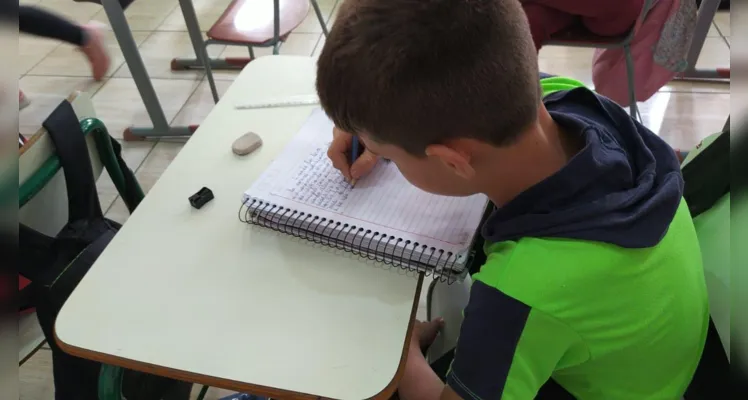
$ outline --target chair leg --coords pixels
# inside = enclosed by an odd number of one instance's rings
[[[325,20],[318,3],[317,0],[310,0],[315,12],[319,22],[324,35],[326,36],[328,35],[328,31]]]
[[[254,60],[255,58],[254,51],[252,46],[248,46],[248,49],[250,60]]]
[[[196,400],[204,400],[208,390],[209,390],[209,386],[205,385],[206,386],[203,386]]]
[[[206,77],[208,81],[215,104],[219,102],[219,98],[213,75],[212,74],[211,63],[210,58],[208,54],[207,48],[210,43],[209,41],[206,41],[203,46],[202,50],[203,56],[202,54],[203,64],[206,73]]]
[[[124,372],[121,368],[105,364],[102,364],[99,375],[98,390],[98,400],[123,400],[122,391],[122,383]]]
[[[627,74],[627,80],[629,96],[630,106],[630,114],[632,118],[641,122],[642,122],[639,114],[635,90],[635,73],[631,51],[630,45],[625,45],[624,50]]]
[[[275,55],[279,54],[279,45],[281,40],[280,35],[280,11],[279,0],[273,0],[274,14],[274,21],[273,54]]]

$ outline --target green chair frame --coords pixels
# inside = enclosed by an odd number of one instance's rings
[[[99,400],[126,400],[122,394],[123,377],[124,373],[123,369],[119,367],[106,364],[102,364],[99,377],[98,392]],[[209,386],[203,386],[196,400],[204,400],[208,390],[209,390]]]
[[[123,173],[119,167],[111,142],[111,138],[106,127],[103,122],[95,118],[88,118],[81,121],[81,128],[85,136],[93,135],[95,141],[97,152],[107,172],[111,178],[119,194],[124,193],[125,187],[125,182]],[[55,155],[51,155],[32,176],[20,185],[19,190],[19,207],[23,206],[42,190],[61,169],[60,159]],[[136,188],[141,200],[144,196],[143,192],[139,185]],[[132,209],[132,205],[128,204],[128,209]]]

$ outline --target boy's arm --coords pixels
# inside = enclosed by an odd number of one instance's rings
[[[447,385],[462,399],[533,399],[542,385],[547,382],[559,364],[571,364],[585,360],[588,355],[577,334],[558,320],[511,297],[481,280],[476,280],[472,285],[469,303],[465,310],[465,318],[462,325],[453,363],[447,377]]]
[[[534,398],[542,385],[549,379],[559,363],[567,365],[584,361],[588,356],[586,349],[577,335],[562,323],[544,313],[530,307],[478,279],[473,284],[470,297],[451,369],[447,376],[447,386],[443,383],[428,364],[421,351],[419,341],[414,339],[410,345],[405,371],[398,388],[399,398],[403,400],[510,399],[522,400]]]

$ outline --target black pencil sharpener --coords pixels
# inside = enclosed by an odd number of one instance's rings
[[[202,208],[207,203],[214,199],[214,195],[212,191],[205,186],[196,193],[189,197],[189,201],[193,208],[198,209]]]

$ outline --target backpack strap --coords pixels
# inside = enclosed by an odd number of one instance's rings
[[[143,198],[144,197],[143,192],[137,180],[135,175],[125,162],[121,155],[122,146],[118,141],[110,137],[113,152],[122,175],[123,182],[124,184],[119,193],[130,213],[132,213]]]
[[[42,124],[48,133],[54,145],[63,170],[66,182],[68,201],[68,220],[70,224],[80,221],[87,221],[104,217],[99,201],[92,168],[84,135],[77,117],[70,103],[64,99]]]

